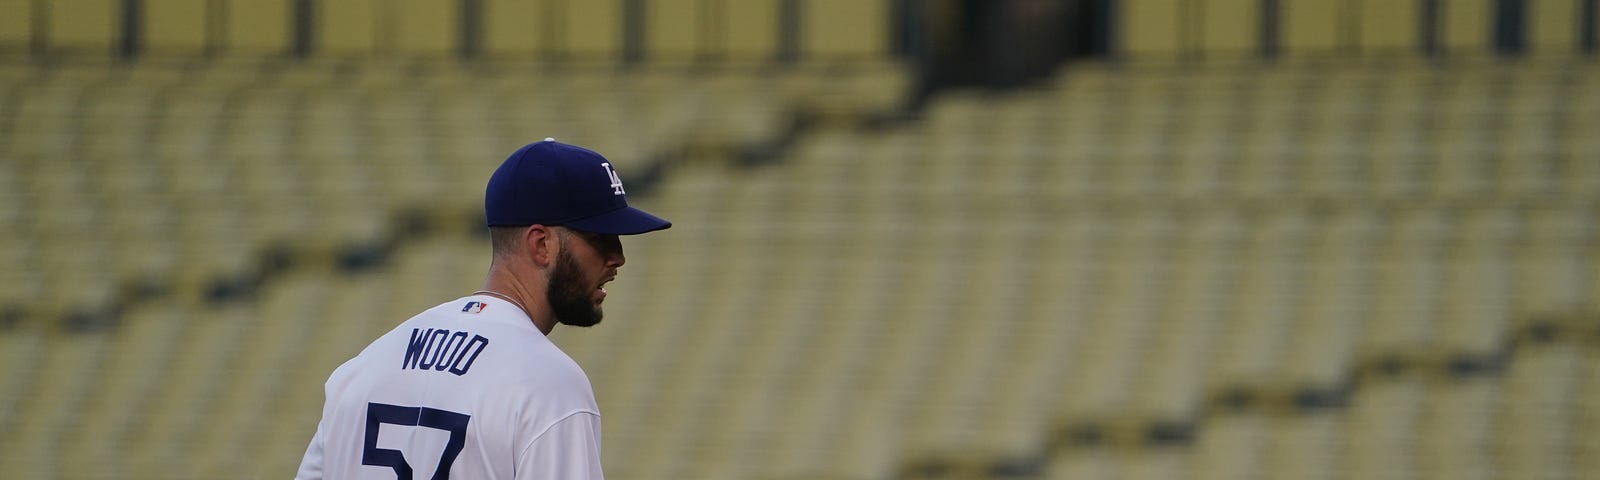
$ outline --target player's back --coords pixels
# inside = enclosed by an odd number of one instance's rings
[[[354,358],[337,368],[327,381],[323,418],[300,470],[300,478],[461,478],[484,479],[541,478],[552,475],[550,463],[559,463],[561,478],[599,478],[599,413],[588,380],[577,364],[550,342],[516,305],[486,295],[461,298],[424,311],[379,338]]]

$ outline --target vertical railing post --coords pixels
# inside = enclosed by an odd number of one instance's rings
[[[134,58],[141,49],[141,28],[142,5],[140,0],[122,0],[120,7],[119,23],[121,28],[119,41],[117,43],[116,52],[118,57],[125,60]]]
[[[1422,55],[1426,57],[1434,57],[1440,54],[1440,18],[1441,12],[1439,0],[1416,0],[1420,2],[1419,7],[1420,14],[1418,18],[1419,43]]]
[[[1524,2],[1520,0],[1496,0],[1496,5],[1493,26],[1494,51],[1498,54],[1517,54],[1522,52],[1525,45],[1524,24]]]
[[[1264,59],[1269,60],[1277,58],[1280,51],[1281,21],[1280,13],[1281,9],[1280,0],[1260,0],[1260,19],[1258,44],[1260,56]]]
[[[631,65],[641,63],[646,57],[646,20],[648,13],[648,6],[644,0],[623,0],[621,7],[621,43],[622,47],[621,58],[624,64]]]
[[[1579,50],[1586,54],[1593,55],[1597,50],[1597,32],[1597,17],[1600,17],[1600,0],[1581,0],[1579,16],[1580,16],[1578,41]]]
[[[779,36],[778,41],[777,61],[781,63],[793,63],[799,60],[801,56],[801,35],[802,9],[801,0],[781,0],[779,5],[778,26],[777,31]]]
[[[483,7],[481,0],[460,0],[460,15],[458,45],[458,54],[461,59],[475,59],[481,54],[482,48]]]
[[[292,7],[290,23],[292,32],[291,55],[296,58],[302,59],[309,58],[313,52],[314,31],[314,0],[295,0]]]

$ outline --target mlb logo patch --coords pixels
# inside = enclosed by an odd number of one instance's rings
[[[475,301],[471,301],[466,303],[461,312],[477,314],[481,312],[487,305],[486,303]]]

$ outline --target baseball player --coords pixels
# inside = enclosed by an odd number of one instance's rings
[[[596,152],[548,139],[521,147],[500,165],[486,185],[485,208],[492,239],[492,262],[482,289],[419,313],[383,335],[334,371],[326,383],[322,418],[299,467],[297,479],[601,479],[600,415],[585,372],[546,337],[557,324],[588,326],[600,323],[606,285],[626,260],[618,237],[670,228],[670,222],[628,206],[623,185],[612,163]]]

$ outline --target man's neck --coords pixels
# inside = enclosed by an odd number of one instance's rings
[[[517,269],[496,264],[491,266],[490,271],[479,290],[497,294],[521,308],[532,322],[543,334],[549,335],[556,323],[544,296],[545,282],[540,278],[527,274],[518,275]]]

